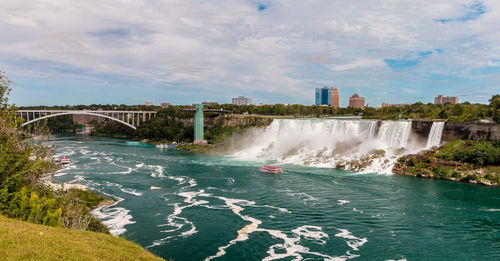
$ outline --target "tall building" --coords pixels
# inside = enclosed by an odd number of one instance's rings
[[[164,108],[168,108],[171,104],[166,102],[162,102],[164,103],[161,103],[161,107]]]
[[[320,105],[321,103],[321,92],[320,88],[316,88],[315,91],[315,105]]]
[[[147,106],[153,106],[153,102],[144,102],[144,105]]]
[[[315,91],[315,104],[318,105],[326,105],[330,106],[331,104],[331,97],[333,89],[334,88],[329,88],[325,86],[326,87],[320,88],[316,88]]]
[[[333,89],[331,93],[331,106],[334,108],[339,108],[340,105],[339,100],[340,97],[339,96],[338,88],[333,88]]]
[[[450,102],[452,104],[457,104],[458,102],[458,97],[454,97],[446,96],[446,97],[442,95],[438,95],[438,96],[434,98],[434,104],[444,104],[448,102]]]
[[[362,108],[366,107],[365,106],[365,99],[364,97],[360,97],[358,94],[354,94],[353,96],[349,98],[349,107]]]
[[[250,98],[242,96],[237,97],[239,98],[232,98],[232,104],[241,105],[251,105],[252,101]]]

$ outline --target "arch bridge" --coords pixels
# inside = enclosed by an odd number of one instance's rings
[[[93,110],[18,110],[16,113],[27,121],[21,125],[26,126],[27,125],[43,119],[65,115],[87,115],[99,117],[115,121],[123,124],[135,130],[140,124],[140,123],[152,118],[156,117],[157,111],[115,111]]]

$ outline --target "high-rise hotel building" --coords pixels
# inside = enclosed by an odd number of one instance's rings
[[[452,104],[458,104],[458,97],[454,97],[446,96],[446,97],[442,95],[438,95],[438,96],[434,98],[434,104],[444,104],[448,102]]]
[[[339,98],[338,89],[336,88],[332,88],[324,87],[322,88],[316,88],[315,91],[315,105],[319,105],[336,106],[337,109],[339,105]]]
[[[333,88],[331,92],[331,106],[334,108],[339,108],[340,106],[339,99],[340,99],[339,95],[338,88]]]
[[[354,94],[353,96],[349,98],[349,107],[360,108],[362,108],[362,110],[365,106],[365,99],[364,97],[360,97],[358,94]]]

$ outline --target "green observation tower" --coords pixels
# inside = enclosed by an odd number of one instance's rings
[[[193,104],[194,108],[195,108],[194,121],[194,142],[197,143],[207,143],[204,139],[204,119],[203,104]]]
[[[221,113],[221,114],[230,112],[221,108],[220,110],[214,109],[204,109],[204,104],[193,104],[194,109],[184,109],[184,111],[189,111],[194,112],[194,143],[197,144],[207,144],[207,142],[204,138],[204,112]]]

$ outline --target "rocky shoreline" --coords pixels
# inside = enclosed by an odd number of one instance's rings
[[[442,160],[437,157],[439,150],[431,150],[415,154],[407,155],[400,157],[392,170],[394,174],[402,176],[410,176],[414,177],[439,179],[489,186],[500,186],[500,166],[489,166],[479,167],[473,164],[455,161],[450,161]]]
[[[72,189],[87,190],[88,190],[88,187],[80,183],[76,183],[77,180],[73,180],[69,182],[63,183],[55,183],[53,180],[53,174],[49,173],[51,174],[47,174],[41,178],[40,179],[41,183],[46,186],[51,188],[54,190],[64,190],[64,191]]]

